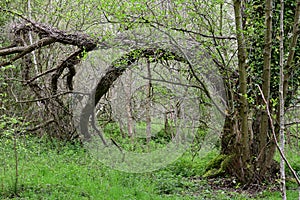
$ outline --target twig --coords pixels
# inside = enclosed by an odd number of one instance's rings
[[[296,180],[298,185],[300,186],[300,181],[295,171],[290,164],[282,151],[278,143],[276,136],[275,129],[273,124],[273,120],[271,116],[271,115],[267,102],[259,85],[256,84],[256,85],[258,88],[260,92],[264,102],[266,105],[266,110],[270,121],[271,127],[272,132],[276,146],[281,156],[284,160],[291,172],[292,172],[293,176]]]
[[[300,136],[295,135],[290,133],[290,136],[296,138],[296,139],[300,139]]]
[[[31,80],[26,80],[26,84],[28,84],[32,83],[32,82],[40,77],[41,77],[49,73],[51,73],[59,69],[59,67],[54,67],[56,68],[52,68],[41,73],[30,79]]]
[[[72,91],[69,91],[61,93],[48,97],[41,98],[37,99],[31,100],[17,101],[17,103],[28,103],[42,101],[58,97],[59,96],[60,96],[68,94],[73,93]]]
[[[34,127],[26,129],[26,131],[35,131],[42,128],[55,121],[54,119],[51,119],[47,121]]]
[[[285,122],[285,126],[289,126],[296,125],[300,124],[300,120],[297,120],[292,122],[286,123]]]

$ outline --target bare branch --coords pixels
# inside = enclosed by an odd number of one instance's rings
[[[53,68],[45,71],[37,75],[29,80],[25,81],[28,82],[25,84],[30,84],[31,83],[35,80],[47,74],[55,71],[59,69],[59,65],[58,67]]]
[[[284,125],[285,127],[289,126],[296,125],[300,124],[300,120],[297,120],[292,122],[286,123]]]
[[[51,99],[64,95],[74,93],[71,91],[68,91],[54,95],[50,96],[51,97],[47,97],[31,100],[16,101],[18,102],[16,103],[26,103],[37,102]]]
[[[0,51],[0,56],[12,54],[19,52],[21,53],[17,55],[8,61],[6,62],[0,63],[0,67],[6,66],[11,64],[15,61],[21,58],[25,55],[37,49],[50,44],[56,41],[54,40],[56,39],[50,37],[44,38],[37,42],[33,44],[26,47],[16,47],[9,49],[4,49]]]
[[[71,90],[73,89],[72,84],[72,79],[75,74],[76,73],[74,68],[72,67],[77,64],[81,61],[83,50],[81,49],[71,55],[58,66],[56,71],[57,72],[52,75],[51,84],[51,88],[54,95],[57,92],[58,86],[57,87],[58,80],[65,68],[69,68],[70,72],[68,83],[69,85],[69,89]]]
[[[44,127],[50,124],[51,123],[52,123],[56,121],[53,119],[51,119],[43,123],[31,128],[27,128],[26,131],[35,131]]]
[[[225,39],[232,40],[236,40],[236,37],[230,36],[222,36],[208,35],[198,32],[194,31],[181,28],[173,27],[168,27],[168,29],[181,32],[186,33],[188,33],[201,36],[201,37],[213,39],[220,39],[224,40]],[[167,28],[167,26],[163,24],[156,22],[150,22],[148,23],[153,23],[157,25],[162,27]]]
[[[174,27],[170,27],[157,21],[150,20],[143,17],[137,17],[129,16],[134,19],[129,22],[129,19],[123,19],[122,23],[117,21],[113,21],[108,18],[104,12],[104,15],[106,19],[109,23],[120,24],[124,23],[124,21],[133,24],[151,24],[152,26],[156,25],[160,27],[167,28],[168,30],[172,30],[181,32],[186,33],[197,35],[206,38],[215,39],[219,39],[223,40],[225,39],[232,40],[236,40],[236,37],[232,36],[222,36],[208,35],[198,32],[182,28]]]

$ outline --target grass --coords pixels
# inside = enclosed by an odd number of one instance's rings
[[[66,144],[59,142],[50,142],[46,139],[38,139],[33,137],[21,138],[17,140],[15,148],[13,140],[8,138],[1,138],[0,154],[5,155],[0,158],[1,169],[0,167],[0,199],[99,199],[116,200],[120,199],[124,200],[143,199],[147,200],[166,199],[249,199],[249,195],[231,191],[214,190],[206,179],[201,178],[208,162],[217,155],[218,151],[214,150],[201,156],[197,156],[192,160],[193,156],[188,151],[181,157],[177,161],[163,169],[154,172],[137,174],[121,172],[107,167],[97,160],[90,156],[84,148],[76,144]],[[280,199],[280,192],[265,191],[254,199]],[[288,199],[297,199],[298,192],[294,190],[296,185],[291,182],[288,194]],[[17,188],[15,184],[16,178],[16,152],[18,157],[18,179]]]

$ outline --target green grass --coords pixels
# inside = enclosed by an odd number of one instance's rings
[[[106,168],[102,164],[91,158],[85,153],[84,149],[79,146],[75,147],[71,145],[63,147],[57,147],[52,150],[48,150],[47,144],[38,145],[35,143],[30,143],[26,152],[19,151],[19,182],[17,192],[18,196],[29,199],[150,199],[160,199],[159,195],[155,195],[155,185],[151,183],[147,176],[139,177],[141,175],[128,174]],[[9,198],[14,191],[15,164],[12,156],[1,161],[5,166],[1,170],[1,192],[2,198]],[[18,149],[24,150],[24,146]],[[35,149],[31,147],[35,145]]]
[[[49,142],[45,139],[30,138],[18,138],[15,151],[13,140],[6,138],[1,138],[0,150],[0,154],[5,156],[0,156],[0,199],[95,199],[116,200],[120,199],[124,200],[139,199],[218,199],[250,199],[247,195],[238,193],[218,190],[213,190],[205,179],[200,178],[203,174],[206,166],[209,161],[219,153],[215,150],[202,155],[201,157],[197,156],[192,160],[192,154],[187,152],[175,162],[163,169],[149,173],[134,174],[117,171],[107,167],[89,155],[86,150],[79,145],[69,144],[64,144],[60,142]],[[276,192],[265,192],[260,195],[260,199],[280,199],[280,193]],[[288,194],[289,199],[296,199],[298,192],[293,190],[295,185],[292,184]],[[16,152],[18,156],[18,179],[17,188],[15,188],[16,175],[15,164],[16,159],[15,154]]]

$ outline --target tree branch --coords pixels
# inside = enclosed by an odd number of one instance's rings
[[[2,56],[16,53],[20,52],[19,54],[12,58],[8,61],[6,62],[0,63],[0,67],[6,66],[11,64],[15,61],[21,58],[27,54],[37,49],[50,44],[54,42],[55,42],[56,39],[55,38],[47,37],[48,38],[44,38],[37,42],[31,45],[24,47],[15,47],[8,49],[4,49],[0,51],[0,56]]]
[[[56,121],[53,119],[51,119],[43,123],[31,128],[27,128],[26,131],[35,131],[44,127],[50,124],[51,123],[52,123]]]
[[[91,136],[88,130],[88,124],[90,117],[93,113],[94,108],[99,102],[103,95],[105,95],[111,86],[118,77],[121,76],[126,69],[141,58],[148,58],[151,62],[155,62],[161,60],[173,60],[184,63],[188,64],[186,59],[177,54],[173,52],[162,49],[149,48],[147,49],[136,49],[122,56],[118,59],[113,62],[107,69],[104,76],[100,79],[97,85],[90,96],[86,105],[82,110],[80,118],[80,129],[85,138],[85,140],[89,140]]]
[[[16,101],[18,102],[16,103],[24,103],[37,102],[51,99],[56,98],[56,97],[68,94],[73,93],[72,91],[68,91],[54,95],[50,96],[51,97],[47,97],[31,100]]]

